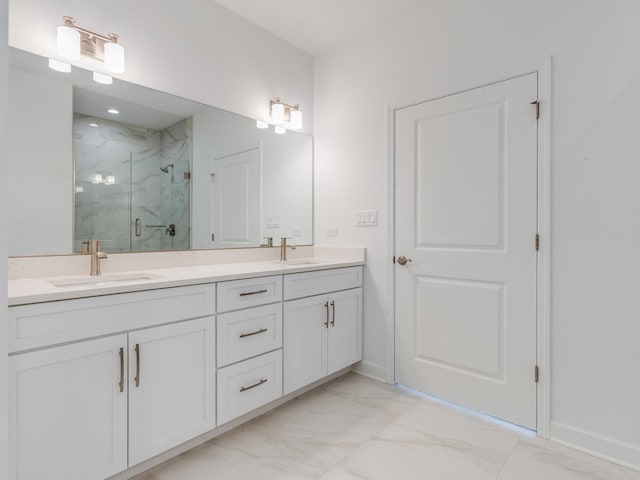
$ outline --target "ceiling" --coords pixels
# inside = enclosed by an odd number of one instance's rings
[[[354,38],[372,31],[404,13],[409,8],[425,0],[253,0],[214,0],[223,6],[312,55],[318,55]]]

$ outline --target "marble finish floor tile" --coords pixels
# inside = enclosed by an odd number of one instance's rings
[[[210,479],[239,480],[383,480],[391,479],[422,480],[640,480],[640,474],[567,448],[536,438],[534,433],[498,420],[468,411],[408,390],[376,382],[354,374],[347,374],[270,412],[157,467],[136,480],[199,480]]]

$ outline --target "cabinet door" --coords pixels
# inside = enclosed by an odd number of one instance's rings
[[[215,428],[215,389],[214,385],[215,363],[214,317],[199,319],[137,331],[129,334],[129,465],[134,465],[207,431]]]
[[[101,480],[127,468],[127,399],[126,370],[127,335],[119,335],[14,356],[9,358],[10,368],[10,478],[17,480]]]
[[[283,382],[285,395],[327,375],[327,327],[329,318],[328,299],[327,295],[322,295],[284,303],[283,318],[284,323],[283,330],[284,372]]]
[[[328,331],[328,375],[362,360],[362,287],[350,290],[342,291],[329,295],[329,304],[331,312],[331,319]]]

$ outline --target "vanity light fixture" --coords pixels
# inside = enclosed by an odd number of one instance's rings
[[[256,124],[257,128],[261,129],[265,129],[269,128],[269,123],[264,121],[258,120],[257,119]]]
[[[111,185],[115,184],[115,176],[111,175],[108,175],[105,180],[104,183],[106,185]]]
[[[280,127],[296,130],[302,128],[302,112],[301,112],[298,104],[292,105],[287,104],[281,101],[280,97],[276,97],[275,100],[270,100],[269,109],[272,123],[277,126],[282,126]]]
[[[103,84],[105,85],[109,85],[113,83],[113,79],[111,76],[98,72],[93,72],[93,80],[97,83]]]
[[[104,183],[103,182],[103,178],[102,174],[95,174],[91,176],[91,183],[96,184]]]
[[[282,126],[276,125],[274,128],[274,132],[277,134],[285,134],[287,130],[284,126]]]
[[[119,36],[113,33],[106,35],[102,35],[80,27],[75,25],[75,19],[65,15],[63,18],[64,25],[57,27],[57,52],[59,56],[67,60],[77,60],[83,55],[101,62],[106,70],[112,73],[123,73],[125,70],[124,48],[118,43]],[[50,60],[50,67],[54,68],[51,64]]]
[[[60,72],[64,73],[68,73],[71,72],[71,65],[65,62],[60,61],[55,59],[49,59],[49,67],[54,70]]]

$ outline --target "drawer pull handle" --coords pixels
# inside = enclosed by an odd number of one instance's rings
[[[240,392],[244,392],[248,390],[252,389],[261,385],[267,382],[269,380],[267,379],[261,379],[260,381],[252,385],[240,388]]]
[[[262,328],[258,330],[250,333],[244,333],[239,335],[239,338],[244,338],[267,332],[269,330],[265,328]]]
[[[139,387],[140,383],[140,345],[136,344],[134,349],[136,354],[136,366],[135,385],[137,387]]]
[[[325,302],[324,306],[326,310],[326,319],[324,323],[324,325],[327,329],[328,328],[329,322],[329,306],[328,302]]]
[[[332,316],[331,325],[333,328],[335,325],[335,302],[333,301],[331,301],[332,312]]]
[[[240,296],[247,296],[265,293],[269,292],[268,291],[267,289],[263,289],[259,290],[250,292],[246,292],[240,293]]]
[[[120,393],[124,392],[124,348],[121,347],[119,350],[120,370],[120,376],[119,389]]]

